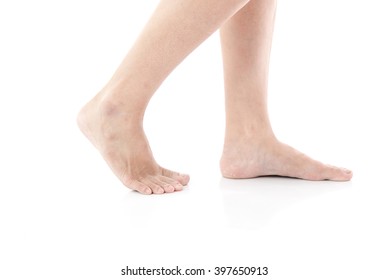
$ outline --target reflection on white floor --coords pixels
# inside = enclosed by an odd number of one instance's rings
[[[246,180],[238,180],[220,179],[220,186],[222,190],[223,203],[226,216],[230,225],[234,227],[246,229],[256,229],[268,225],[271,220],[277,215],[285,211],[294,205],[316,197],[322,196],[331,192],[342,190],[352,187],[352,182],[340,183],[330,182],[326,181],[322,182],[312,182],[296,179],[277,177],[265,177]]]
[[[142,228],[167,227],[176,228],[177,219],[183,218],[179,224],[188,228],[198,228],[207,223],[212,227],[224,227],[245,230],[257,230],[270,225],[277,216],[289,211],[295,205],[336,192],[352,188],[352,182],[312,182],[290,178],[274,177],[266,177],[244,180],[235,180],[220,178],[218,184],[205,186],[198,185],[191,183],[184,191],[169,195],[145,197],[135,192],[129,192],[123,199],[122,203],[127,219],[132,226]]]

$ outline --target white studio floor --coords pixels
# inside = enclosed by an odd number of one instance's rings
[[[223,141],[224,120],[222,74],[217,35],[213,36],[180,65],[154,97],[147,112],[145,127],[156,159],[162,166],[191,174],[191,183],[184,191],[168,195],[143,196],[124,188],[112,174],[99,155],[76,128],[75,119],[78,110],[109,78],[157,1],[142,4],[143,14],[139,16],[134,3],[119,1],[95,3],[87,21],[85,17],[93,2],[70,1],[60,7],[48,1],[26,2],[26,9],[21,11],[13,3],[0,5],[0,26],[10,26],[2,34],[5,43],[0,48],[1,101],[0,106],[0,279],[125,279],[120,274],[122,268],[144,266],[149,268],[172,267],[213,269],[219,266],[267,266],[270,274],[258,279],[389,279],[388,170],[388,67],[389,63],[387,29],[387,7],[377,0],[369,7],[353,1],[317,3],[280,1],[272,58],[269,99],[271,117],[275,132],[281,140],[322,161],[352,169],[355,175],[351,182],[315,182],[273,177],[239,180],[223,179],[217,169]],[[202,277],[175,277],[179,279],[218,279],[210,274]],[[42,13],[42,4],[53,13]],[[218,276],[222,279],[237,279],[241,277]],[[301,9],[309,9],[313,14],[301,13]],[[145,277],[127,277],[131,279],[149,279]],[[324,23],[329,14],[332,21]],[[170,277],[152,279],[175,279]]]

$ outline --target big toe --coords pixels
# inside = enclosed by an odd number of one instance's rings
[[[353,175],[352,171],[344,168],[341,168],[333,166],[328,166],[325,173],[325,178],[329,180],[338,181],[350,181]]]

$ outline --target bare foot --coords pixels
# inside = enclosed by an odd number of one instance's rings
[[[100,152],[114,173],[122,182],[126,187],[144,194],[156,194],[169,193],[181,190],[189,181],[189,176],[168,170],[159,166],[154,159],[146,137],[141,124],[133,119],[132,113],[123,109],[122,105],[118,105],[98,95],[86,105],[80,112],[77,119],[79,127],[84,134]]]
[[[220,163],[221,171],[223,176],[229,178],[250,178],[273,175],[298,178],[308,180],[322,180],[347,181],[351,179],[353,175],[351,171],[343,168],[327,165],[312,159],[291,147],[280,142],[274,139],[265,143],[261,143],[247,139],[235,145],[225,145],[224,151]]]

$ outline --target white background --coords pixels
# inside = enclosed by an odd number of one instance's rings
[[[157,161],[162,165],[192,175],[190,185],[182,192],[159,196],[142,196],[125,188],[113,175],[100,156],[77,129],[75,119],[78,111],[109,79],[153,10],[158,1],[85,1],[0,1],[0,13],[0,279],[151,279],[120,276],[120,270],[126,266],[202,268],[212,269],[216,266],[268,266],[271,274],[263,279],[389,279],[388,181],[388,112],[389,74],[388,4],[382,0],[361,1],[349,0],[335,1],[279,0],[271,68],[269,105],[274,130],[281,140],[322,161],[352,169],[356,176],[348,183],[316,182],[278,178],[262,178],[247,180],[223,180],[217,167],[223,144],[224,120],[222,71],[218,34],[214,35],[177,68],[154,97],[147,112],[145,126]],[[208,277],[182,277],[176,279],[215,279],[209,273]],[[253,277],[218,277],[222,279],[262,279]]]

